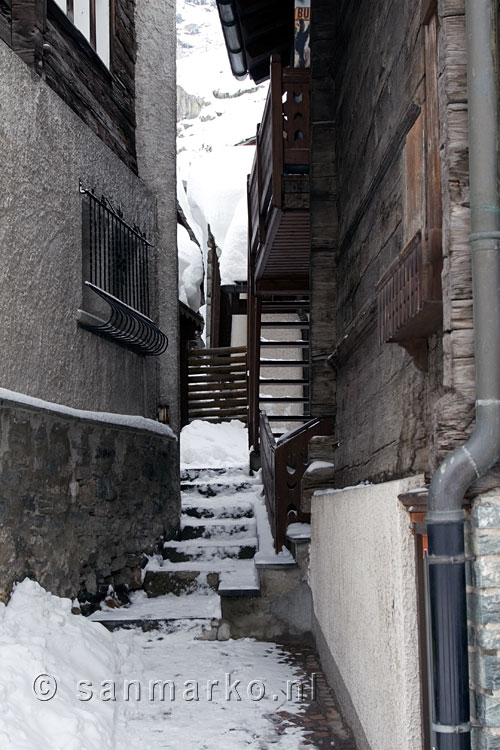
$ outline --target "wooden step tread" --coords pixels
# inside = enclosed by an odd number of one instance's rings
[[[309,367],[309,360],[284,360],[260,359],[260,367]]]
[[[261,328],[267,328],[271,329],[276,328],[276,329],[297,328],[303,328],[305,329],[309,327],[309,321],[305,322],[301,321],[289,321],[291,322],[283,321],[278,321],[274,322],[268,321],[261,321]]]
[[[259,378],[259,383],[262,385],[272,385],[270,386],[278,385],[283,386],[285,385],[290,386],[294,385],[299,386],[306,386],[310,385],[310,381],[303,379],[290,379],[268,378]]]
[[[261,347],[284,348],[300,348],[300,349],[309,347],[310,343],[309,341],[303,340],[278,341],[270,340],[260,340],[259,344]]]
[[[209,348],[191,349],[188,356],[199,357],[223,355],[228,356],[234,354],[246,354],[247,348],[244,346],[240,347],[233,347],[213,348]]]
[[[262,403],[309,403],[309,397],[283,397],[263,396],[259,396],[259,402]]]
[[[268,421],[283,422],[283,423],[290,422],[295,422],[299,421],[304,422],[308,421],[312,419],[311,415],[270,415],[266,413],[266,418],[267,416]]]

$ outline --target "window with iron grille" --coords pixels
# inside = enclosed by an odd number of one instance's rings
[[[101,336],[144,355],[156,355],[164,352],[168,343],[167,337],[156,326],[150,316],[150,255],[153,247],[138,228],[127,223],[121,214],[104,198],[99,198],[91,191],[81,188],[82,197],[83,295],[83,304],[77,315],[78,322],[83,327]]]

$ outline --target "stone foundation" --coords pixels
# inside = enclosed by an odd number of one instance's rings
[[[141,587],[141,565],[143,554],[155,551],[160,538],[174,536],[178,529],[180,509],[177,440],[158,424],[143,420],[144,429],[113,423],[113,414],[106,422],[61,411],[4,399],[0,404],[0,600],[6,601],[14,583],[26,577],[33,578],[54,594],[92,600],[110,586]]]
[[[471,713],[481,726],[473,729],[473,749],[478,750],[500,750],[500,494],[492,493],[480,497],[475,500],[466,529],[467,552],[473,557],[468,573],[468,614],[469,624],[471,696],[472,700]]]

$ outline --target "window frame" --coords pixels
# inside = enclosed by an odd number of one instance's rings
[[[115,13],[114,0],[101,0],[107,3],[108,9],[107,55],[103,55],[98,47],[98,19],[97,4],[100,0],[83,0],[88,3],[89,23],[89,36],[75,23],[75,0],[52,0],[52,2],[66,18],[71,24],[73,29],[83,37],[109,72],[112,68],[113,51],[113,41],[115,21]]]

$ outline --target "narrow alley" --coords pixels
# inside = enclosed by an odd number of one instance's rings
[[[298,567],[290,554],[274,555],[259,474],[250,476],[246,459],[246,431],[241,423],[212,424],[193,422],[181,436],[181,455],[197,461],[181,464],[182,507],[180,540],[163,544],[163,555],[152,555],[143,570],[143,588],[132,593],[128,604],[121,605],[113,591],[88,620],[71,616],[71,601],[56,599],[29,580],[17,588],[8,607],[0,609],[0,651],[4,689],[0,728],[2,747],[22,748],[28,722],[41,747],[55,749],[94,748],[94,732],[99,729],[99,747],[122,750],[131,748],[212,750],[267,749],[355,750],[355,746],[324,677],[310,636],[271,640],[231,636],[231,623],[222,619],[221,602],[226,597],[252,597],[252,608],[257,614],[261,606],[257,563],[293,571]],[[8,689],[24,681],[19,674],[39,659],[41,677],[28,700],[18,705]],[[14,637],[19,645],[14,656],[10,647]]]

